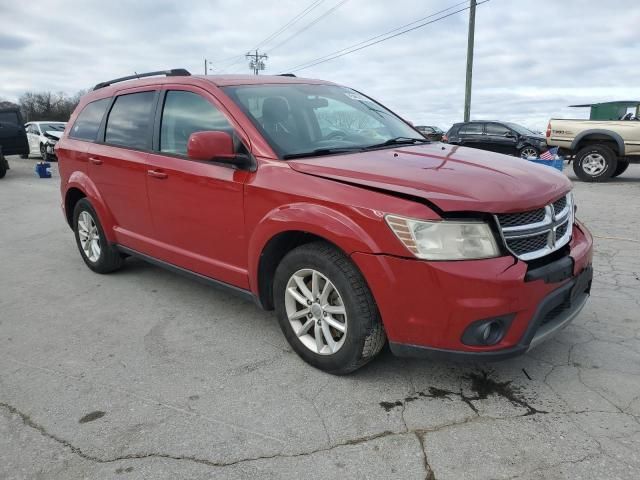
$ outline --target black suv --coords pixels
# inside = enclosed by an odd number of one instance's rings
[[[9,166],[7,161],[4,155],[27,155],[29,152],[27,138],[21,114],[17,106],[15,107],[8,107],[0,108],[0,178],[4,177]]]
[[[523,158],[536,157],[548,149],[545,137],[535,133],[522,126],[509,122],[487,121],[470,121],[472,122],[455,123],[443,138],[443,141],[452,144],[481,149],[511,155],[519,156]]]

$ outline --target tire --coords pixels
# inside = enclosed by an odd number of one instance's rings
[[[4,156],[0,155],[0,179],[4,178],[6,174],[7,170],[7,162]]]
[[[620,175],[626,171],[629,166],[629,162],[627,161],[619,161],[615,171],[614,172],[612,176],[612,178],[618,177]]]
[[[598,144],[593,144],[582,148],[576,155],[573,162],[573,166],[574,172],[579,179],[586,182],[602,182],[611,178],[614,174],[618,165],[618,160],[614,151],[606,145]]]
[[[29,155],[27,154],[21,154],[20,157],[22,159],[28,159],[29,157]]]
[[[305,362],[328,373],[340,375],[349,373],[363,366],[375,357],[385,344],[386,336],[375,301],[361,273],[346,255],[330,244],[319,241],[303,245],[289,252],[277,267],[274,280],[274,304],[280,326],[290,345]],[[318,274],[316,293],[321,299],[308,306],[295,300],[287,288],[297,285],[293,276],[301,277],[310,272]],[[309,310],[307,315],[295,320],[288,320],[292,309]],[[325,301],[322,297],[328,281],[333,288]],[[342,325],[345,329],[343,333],[328,324],[328,320]],[[331,351],[325,331],[333,338],[335,350]],[[317,332],[321,333],[322,350],[318,349]],[[296,332],[303,331],[309,321],[310,325],[300,337]],[[306,291],[311,295],[311,280]],[[332,312],[325,312],[324,308],[333,308]],[[292,322],[297,322],[295,331]],[[344,314],[339,314],[337,310],[342,310]],[[308,297],[301,296],[306,301]]]
[[[528,145],[525,145],[519,152],[520,159],[521,158],[528,158],[532,156],[539,157],[540,151],[536,148],[532,146]]]
[[[46,151],[46,148],[44,144],[40,144],[40,154],[42,158],[43,161],[48,161],[48,155]]]
[[[92,271],[103,274],[112,272],[121,268],[124,262],[124,260],[119,253],[107,240],[97,215],[90,202],[85,197],[77,202],[73,214],[73,228],[78,248],[85,263]],[[90,231],[90,238],[97,238],[99,251],[97,255],[95,251],[90,248],[84,249],[81,237],[86,238],[86,231]],[[93,223],[93,225],[86,221],[90,219]]]

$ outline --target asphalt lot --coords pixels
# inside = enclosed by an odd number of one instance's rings
[[[582,314],[558,336],[524,356],[500,363],[459,365],[398,359],[386,351],[373,363],[348,377],[335,377],[310,368],[290,350],[273,316],[242,300],[142,262],[130,260],[124,270],[104,277],[93,273],[83,264],[59,207],[59,178],[39,179],[32,174],[34,161],[10,157],[11,170],[0,183],[0,478],[92,479],[329,478],[473,479],[548,478],[640,479],[640,165],[633,165],[620,179],[604,184],[574,183],[579,215],[596,237],[593,295]]]

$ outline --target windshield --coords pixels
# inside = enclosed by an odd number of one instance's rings
[[[518,134],[527,136],[534,135],[539,135],[520,125],[513,123],[505,123],[508,127],[517,132]]]
[[[60,131],[60,132],[64,131],[65,125],[67,124],[63,123],[40,123],[40,128],[42,132],[51,131]]]
[[[386,142],[413,141],[425,141],[424,137],[397,116],[374,101],[351,89],[332,85],[286,84],[282,85],[259,85],[226,87],[222,88],[240,107],[260,131],[280,158],[285,158],[322,153],[342,153],[380,145]]]

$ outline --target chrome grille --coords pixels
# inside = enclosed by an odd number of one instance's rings
[[[523,260],[530,260],[542,257],[561,248],[570,241],[573,222],[573,200],[571,194],[569,194],[540,209],[523,212],[495,215],[496,219],[500,227],[503,238],[507,247],[514,255]]]

